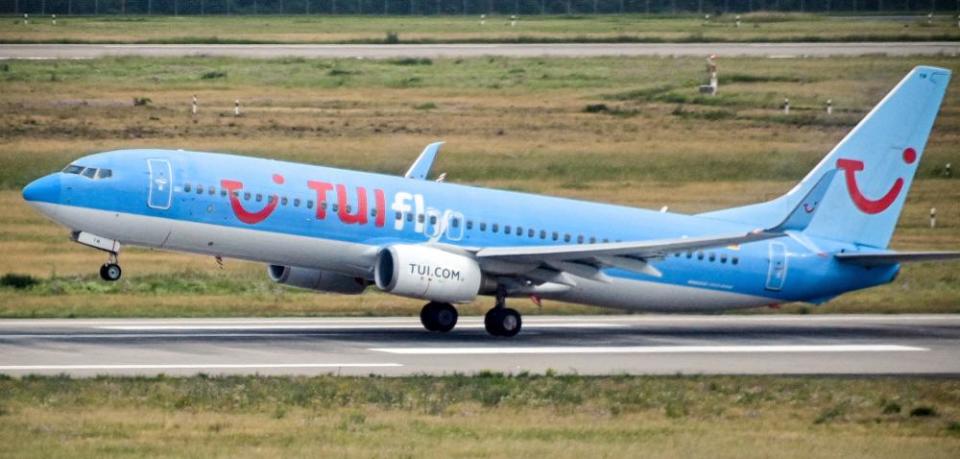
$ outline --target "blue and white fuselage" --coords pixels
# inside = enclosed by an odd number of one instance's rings
[[[740,308],[794,301],[821,302],[845,292],[893,281],[902,261],[925,258],[917,253],[898,259],[886,248],[941,101],[950,73],[942,69],[918,66],[791,193],[767,203],[698,215],[687,215],[272,160],[230,155],[176,150],[141,149],[106,152],[77,159],[63,171],[39,179],[24,189],[24,198],[39,211],[72,230],[78,241],[115,253],[124,244],[262,262],[270,265],[273,278],[301,287],[355,293],[373,282],[386,291],[445,305],[470,300],[479,294],[505,296],[527,296],[631,310],[686,311]],[[919,105],[905,99],[923,97]],[[892,121],[909,115],[910,122]]]

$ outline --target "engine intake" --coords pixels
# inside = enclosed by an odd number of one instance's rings
[[[368,285],[366,280],[327,271],[305,268],[275,265],[268,265],[268,276],[275,282],[285,285],[312,290],[345,294],[361,294]]]
[[[379,288],[391,294],[440,302],[459,303],[472,301],[478,295],[482,280],[482,273],[477,261],[469,257],[455,254],[431,247],[398,244],[383,249],[379,252],[375,267],[375,282]]]

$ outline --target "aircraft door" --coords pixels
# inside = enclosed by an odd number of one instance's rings
[[[787,263],[786,248],[784,244],[779,242],[769,242],[769,263],[768,274],[765,287],[767,290],[778,291],[782,289],[784,284],[788,268]]]
[[[169,160],[163,159],[147,159],[148,165],[150,186],[148,194],[148,206],[153,209],[166,210],[170,208],[172,203],[173,182],[172,177],[172,168]]]

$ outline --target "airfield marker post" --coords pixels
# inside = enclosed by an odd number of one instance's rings
[[[931,208],[930,211],[930,228],[933,229],[936,227],[936,208]]]
[[[191,112],[192,116],[196,116],[198,111],[198,103],[197,96],[193,94],[191,108]]]
[[[24,25],[28,25],[29,24],[28,13],[24,13],[23,17],[24,17],[23,23]]]
[[[480,25],[483,26],[485,25],[486,21],[486,14],[481,14],[480,19]]]
[[[788,98],[786,98],[784,99],[783,110],[785,115],[789,115],[790,111],[790,103]]]
[[[56,14],[52,14],[52,25],[56,25],[57,23]]]
[[[944,172],[944,176],[948,178],[952,177],[952,168],[951,163],[946,163],[945,165]]]
[[[235,102],[234,116],[237,117],[241,116],[240,115],[240,103],[239,99],[236,99]]]
[[[739,15],[736,16],[735,26],[736,28],[740,28],[741,24],[741,16]]]
[[[833,111],[832,103],[832,99],[828,99],[826,103],[826,111],[827,115],[832,115]]]

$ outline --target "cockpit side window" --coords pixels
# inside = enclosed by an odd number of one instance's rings
[[[96,174],[97,170],[96,168],[87,168],[83,170],[82,175],[88,178],[94,178]]]
[[[99,169],[97,175],[96,174],[96,179],[106,179],[112,177],[112,170],[110,169]]]
[[[65,167],[62,172],[68,174],[78,174],[85,169],[83,168],[85,167],[81,166],[72,164]]]

